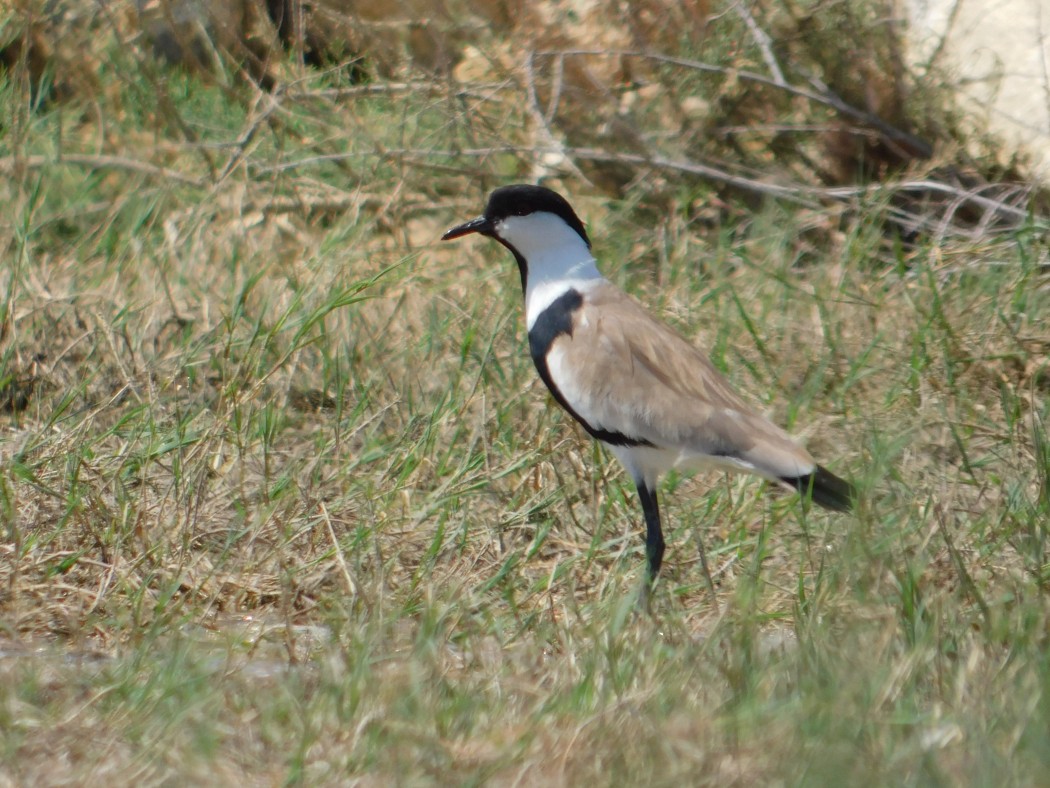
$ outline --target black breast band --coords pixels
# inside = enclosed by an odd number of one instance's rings
[[[573,315],[583,304],[583,296],[574,289],[569,289],[550,304],[537,318],[528,334],[531,355],[541,378],[551,392],[557,402],[596,439],[613,446],[652,446],[650,442],[643,439],[632,438],[620,432],[595,427],[582,418],[567,401],[562,393],[552,379],[548,364],[547,355],[556,339],[563,334],[571,337],[573,332]]]

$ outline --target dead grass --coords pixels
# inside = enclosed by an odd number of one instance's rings
[[[1050,520],[1047,408],[1050,295],[1037,215],[1017,224],[1003,202],[983,224],[931,206],[927,233],[900,235],[902,205],[890,192],[856,191],[845,201],[790,179],[798,160],[783,169],[783,201],[756,203],[752,191],[625,155],[694,161],[700,148],[673,145],[657,103],[630,115],[643,134],[587,157],[553,112],[544,131],[530,101],[551,107],[550,74],[531,92],[511,36],[477,37],[478,78],[411,72],[361,86],[287,65],[275,94],[164,70],[134,44],[117,17],[92,38],[109,63],[98,94],[31,107],[29,81],[16,68],[0,92],[4,112],[0,234],[7,262],[0,277],[0,728],[0,775],[10,783],[606,783],[1036,783],[1047,767],[1047,524]],[[436,243],[445,226],[477,212],[490,185],[554,173],[588,223],[607,273],[708,349],[736,384],[867,494],[857,517],[833,519],[743,478],[670,479],[665,489],[670,548],[653,619],[637,617],[632,604],[643,566],[634,493],[616,468],[549,400],[524,350],[516,273],[497,248]],[[660,101],[700,95],[726,109],[741,88],[731,75],[667,62],[645,75],[671,88]],[[710,606],[697,562],[696,538],[702,535],[717,583],[720,611]],[[745,46],[737,54],[760,64],[763,53]]]

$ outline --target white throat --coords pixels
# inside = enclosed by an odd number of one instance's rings
[[[498,222],[495,228],[497,234],[517,250],[526,261],[527,271],[525,299],[527,328],[531,329],[536,319],[548,305],[570,288],[585,289],[603,278],[587,245],[577,232],[558,216],[547,212],[539,212],[523,216],[510,216]]]

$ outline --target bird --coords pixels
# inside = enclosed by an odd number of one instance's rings
[[[441,240],[450,240],[476,233],[494,239],[512,253],[520,273],[530,354],[541,379],[559,405],[620,461],[636,487],[645,525],[646,596],[657,580],[666,550],[658,498],[659,477],[672,469],[701,470],[711,467],[754,474],[807,496],[819,506],[837,512],[850,512],[857,498],[854,486],[816,462],[788,433],[751,408],[701,350],[652,314],[600,273],[585,226],[567,200],[553,190],[538,185],[516,184],[497,188],[490,195],[482,215],[447,230]],[[715,589],[705,559],[702,566],[713,598]]]

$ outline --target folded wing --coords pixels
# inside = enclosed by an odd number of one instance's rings
[[[560,335],[552,345],[547,359],[552,380],[575,412],[592,426],[680,453],[678,464],[701,464],[715,462],[744,469],[796,486],[795,480],[813,473],[817,467],[811,456],[784,431],[752,410],[704,355],[671,328],[652,319],[641,306],[606,281],[588,290],[573,317],[573,332]]]

